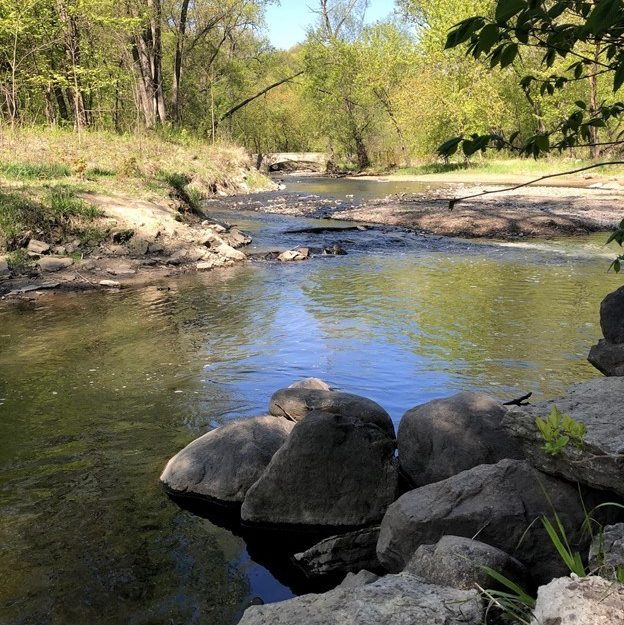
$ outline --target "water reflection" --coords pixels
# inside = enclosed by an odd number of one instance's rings
[[[396,420],[412,405],[462,389],[482,389],[507,398],[532,390],[539,397],[556,395],[571,383],[597,375],[585,361],[589,346],[598,336],[597,302],[620,282],[617,276],[605,275],[605,261],[586,253],[587,240],[534,247],[452,242],[409,236],[399,251],[383,244],[357,247],[348,257],[288,265],[261,264],[119,293],[50,297],[0,308],[0,624],[233,624],[251,596],[273,601],[291,596],[287,576],[275,570],[280,582],[260,563],[266,560],[225,527],[178,507],[161,493],[157,480],[166,458],[198,435],[238,414],[263,414],[272,391],[300,376],[314,375],[381,402]]]

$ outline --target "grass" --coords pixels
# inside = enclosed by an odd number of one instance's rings
[[[58,241],[68,234],[94,242],[101,240],[102,234],[96,220],[101,214],[84,199],[89,193],[125,195],[135,199],[169,203],[172,195],[192,209],[197,208],[202,200],[217,192],[232,193],[240,190],[268,188],[269,180],[250,167],[248,154],[241,148],[224,143],[212,145],[181,135],[169,134],[165,136],[149,133],[126,135],[92,131],[78,135],[69,130],[28,128],[0,132],[0,250],[11,247],[11,240],[30,229],[38,238],[53,237]]]
[[[424,175],[454,173],[468,177],[481,174],[498,175],[528,175],[537,177],[572,170],[591,165],[590,161],[575,159],[553,158],[536,160],[516,158],[512,159],[484,159],[467,162],[452,162],[448,163],[438,162],[423,163],[409,168],[401,168],[392,173],[400,175]],[[600,167],[588,172],[588,175],[602,175],[611,176],[624,174],[624,167],[618,166],[611,167]]]

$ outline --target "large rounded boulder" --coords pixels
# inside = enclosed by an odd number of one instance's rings
[[[496,463],[505,458],[520,459],[524,456],[521,447],[503,428],[501,422],[507,410],[495,399],[483,393],[461,392],[449,398],[435,400],[411,409],[403,416],[398,429],[398,442],[400,469],[414,486],[420,486],[445,479],[478,465]]]
[[[242,520],[246,523],[299,526],[358,527],[379,522],[388,506],[396,498],[398,477],[394,459],[395,443],[376,425],[341,415],[313,411],[295,425],[288,440],[275,455],[263,475],[251,488],[245,498],[241,512]]]
[[[377,553],[381,564],[390,572],[402,571],[419,547],[437,542],[444,535],[475,537],[480,541],[498,548],[514,557],[529,569],[537,581],[548,581],[566,570],[540,521],[543,516],[552,518],[555,510],[567,532],[568,539],[573,550],[584,552],[589,545],[589,535],[581,530],[585,519],[582,498],[576,486],[538,471],[525,462],[514,460],[505,460],[493,465],[481,465],[442,481],[418,488],[405,494],[390,506],[381,524]],[[585,493],[585,503],[589,508],[595,502]]]
[[[299,421],[312,412],[322,412],[341,415],[347,417],[356,419],[362,422],[375,425],[393,439],[395,435],[394,426],[388,413],[377,403],[367,398],[352,394],[336,391],[305,387],[292,387],[276,391],[271,398],[269,406],[269,414]]]
[[[624,343],[624,287],[620,287],[619,289],[607,295],[601,303],[600,312],[600,323],[604,338],[610,343],[617,344]]]
[[[166,490],[174,495],[206,499],[225,504],[240,504],[251,486],[258,480],[274,455],[286,440],[294,426],[292,422],[271,416],[263,416],[233,421],[206,434],[192,442],[169,461],[160,478]]]

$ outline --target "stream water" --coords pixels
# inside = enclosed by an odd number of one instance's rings
[[[376,230],[319,234],[283,233],[323,222],[248,212],[219,214],[254,234],[256,250],[341,242],[350,254],[288,264],[258,262],[229,270],[171,280],[161,285],[109,293],[61,295],[5,304],[0,309],[0,625],[232,625],[253,596],[275,602],[303,589],[221,524],[178,507],[161,490],[157,479],[167,459],[195,437],[236,416],[263,414],[273,391],[302,376],[317,376],[382,403],[397,423],[405,410],[419,403],[466,389],[482,389],[507,400],[533,390],[536,398],[555,396],[571,384],[598,375],[585,360],[590,345],[599,337],[598,302],[622,280],[606,272],[609,254],[602,246],[604,236],[518,243],[470,242]],[[355,186],[326,191],[345,195],[359,192]],[[319,193],[302,182],[298,192]]]

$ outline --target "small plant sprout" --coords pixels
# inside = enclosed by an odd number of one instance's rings
[[[537,417],[535,423],[545,442],[543,448],[547,453],[554,456],[559,454],[570,444],[580,449],[583,444],[583,439],[586,433],[586,427],[583,423],[576,421],[568,415],[564,415],[555,405],[546,419]]]

